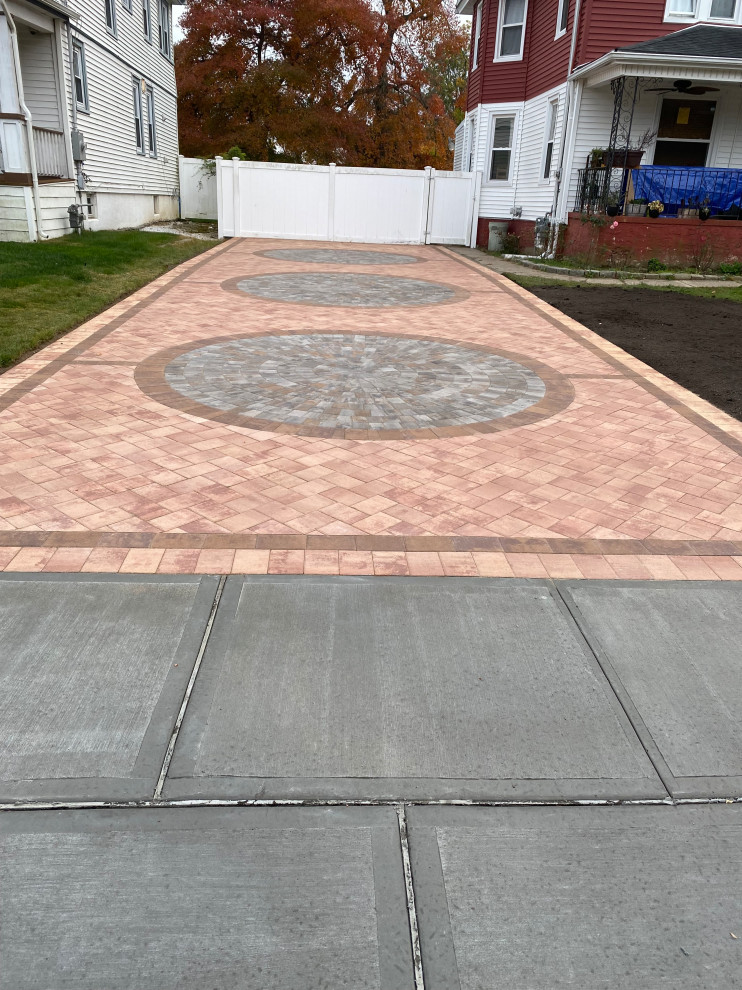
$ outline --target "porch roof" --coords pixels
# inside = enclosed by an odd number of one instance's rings
[[[13,16],[17,16],[22,13],[23,9],[39,10],[58,18],[75,21],[79,19],[79,15],[74,11],[69,8],[64,0],[11,0],[9,5],[10,11]]]
[[[697,24],[654,39],[615,49],[596,60],[580,67],[573,72],[571,78],[584,80],[589,87],[601,86],[620,76],[635,76],[653,78],[683,78],[698,82],[727,82],[733,84],[742,83],[742,27],[733,27]]]

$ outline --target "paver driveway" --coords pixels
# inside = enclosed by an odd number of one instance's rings
[[[0,380],[0,566],[7,570],[162,572],[310,573],[742,579],[742,426],[512,283],[445,248],[348,245],[359,257],[328,254],[315,242],[232,240],[170,273],[2,376]],[[387,264],[390,255],[404,255],[404,264]]]

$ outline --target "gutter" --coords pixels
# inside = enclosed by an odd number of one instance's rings
[[[6,17],[11,37],[19,104],[25,119],[27,134],[27,139],[32,182],[36,229],[36,235],[35,240],[46,239],[48,235],[44,234],[41,212],[41,206],[33,127],[32,115],[24,100],[23,86],[16,26],[7,4],[6,0],[0,0],[0,5]]]

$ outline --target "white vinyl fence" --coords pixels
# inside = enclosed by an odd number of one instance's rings
[[[217,198],[217,183],[215,171],[210,173],[204,166],[204,160],[195,158],[186,158],[180,155],[179,162],[180,196],[180,218],[185,219],[197,219],[216,220],[218,215]]]
[[[253,162],[216,158],[219,236],[265,237],[369,243],[452,244],[475,245],[481,173],[448,172],[427,168],[423,170],[400,170]]]

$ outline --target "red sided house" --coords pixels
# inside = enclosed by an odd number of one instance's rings
[[[549,216],[552,234],[558,224],[567,224],[565,253],[577,253],[598,230],[602,241],[625,247],[641,257],[689,253],[710,237],[719,255],[742,257],[742,0],[458,0],[458,13],[473,15],[467,115],[457,130],[454,168],[482,172],[478,242],[486,245],[488,220],[508,220],[526,248],[533,242],[533,226],[538,217]],[[584,223],[585,216],[618,215],[618,227]],[[657,220],[645,218],[649,204],[659,200],[663,208]]]

